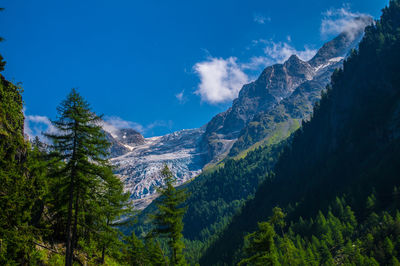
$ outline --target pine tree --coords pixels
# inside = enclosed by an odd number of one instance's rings
[[[100,204],[97,198],[102,193],[98,189],[104,187],[110,171],[110,167],[107,162],[106,156],[109,145],[100,124],[101,118],[91,111],[89,104],[83,99],[74,88],[57,109],[58,113],[58,117],[56,121],[52,121],[53,126],[59,131],[55,134],[46,134],[53,142],[52,148],[57,155],[58,160],[65,163],[61,171],[62,175],[58,183],[58,187],[57,191],[61,194],[59,199],[65,199],[67,204],[66,208],[67,212],[67,218],[65,226],[66,238],[65,242],[66,248],[66,258],[65,262],[67,266],[71,266],[73,261],[74,251],[78,242],[78,226],[82,226],[87,234],[92,225],[96,223],[92,220],[87,221],[85,215],[85,210],[97,210],[96,205]],[[96,218],[96,214],[91,213],[91,219]]]
[[[182,231],[184,226],[182,220],[186,209],[182,206],[186,198],[185,190],[177,189],[173,186],[175,180],[172,173],[166,164],[161,172],[165,184],[159,191],[160,195],[160,199],[157,203],[158,213],[153,216],[155,227],[153,234],[157,236],[167,238],[169,247],[171,252],[171,256],[170,261],[171,265],[187,265],[183,253],[184,246]]]

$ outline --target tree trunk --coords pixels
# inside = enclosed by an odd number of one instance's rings
[[[77,226],[78,222],[79,204],[79,191],[77,191],[75,201],[75,206],[74,220],[74,224],[72,236],[71,245],[72,246],[71,251],[71,261],[73,261],[73,251],[76,247],[77,239]]]
[[[104,264],[105,260],[105,244],[102,249],[101,265],[102,264]]]
[[[74,163],[76,155],[77,140],[76,136],[77,128],[77,123],[75,120],[74,127],[74,136],[73,145],[72,156],[71,161],[73,161],[71,174],[70,179],[69,203],[68,209],[67,226],[67,231],[66,250],[66,254],[65,265],[68,266],[72,266],[73,258],[73,249],[71,233],[72,214],[73,204],[74,185],[76,173],[76,169]]]
[[[72,260],[71,253],[73,253],[72,249],[71,240],[71,231],[72,215],[72,211],[74,184],[73,175],[71,175],[70,183],[69,200],[68,210],[67,225],[67,231],[66,248],[66,252],[65,265],[68,266],[72,266]]]

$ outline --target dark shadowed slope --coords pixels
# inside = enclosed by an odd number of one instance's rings
[[[301,129],[295,133],[292,145],[288,147],[275,166],[275,178],[263,184],[257,192],[254,199],[250,200],[206,253],[200,261],[202,265],[226,264],[231,265],[237,260],[236,255],[243,242],[243,236],[248,232],[255,230],[258,221],[266,220],[274,206],[278,205],[289,210],[288,221],[296,220],[300,215],[304,218],[316,215],[318,210],[327,208],[328,204],[334,200],[336,196],[347,195],[357,215],[363,217],[362,208],[366,199],[374,190],[383,210],[391,200],[393,187],[400,184],[398,176],[400,169],[400,19],[400,1],[391,1],[391,7],[384,9],[381,20],[374,25],[367,28],[358,52],[354,52],[344,64],[343,70],[336,71],[333,75],[331,85],[323,96],[320,103],[315,106],[311,121],[304,123]]]

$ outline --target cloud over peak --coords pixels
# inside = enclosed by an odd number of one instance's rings
[[[346,5],[341,8],[337,9],[330,9],[323,13],[323,18],[321,23],[320,32],[322,37],[325,38],[332,35],[336,35],[342,33],[346,33],[349,37],[353,39],[358,32],[363,29],[369,24],[373,23],[373,19],[370,15],[356,12],[351,12],[349,7],[350,6]]]
[[[237,63],[237,58],[233,57],[230,57],[226,59],[210,57],[206,60],[195,64],[193,68],[195,72],[200,78],[200,83],[197,90],[196,89],[195,94],[200,95],[201,99],[212,104],[216,104],[232,100],[236,98],[242,86],[249,81],[247,75],[245,74]]]
[[[287,60],[293,53],[303,60],[307,61],[313,57],[317,51],[306,46],[302,49],[298,50],[286,42],[277,42],[262,40],[258,40],[253,43],[264,45],[263,51],[263,55],[251,57],[248,62],[238,63],[237,57],[230,57],[226,59],[213,57],[209,57],[204,61],[196,63],[193,68],[195,72],[199,77],[200,83],[195,93],[200,96],[202,101],[212,104],[217,104],[233,100],[237,97],[242,86],[250,81],[249,76],[244,72],[247,70],[256,70],[278,63],[282,63]],[[176,96],[178,100],[184,95],[178,94]]]
[[[243,64],[240,66],[244,69],[249,69],[254,70],[259,68],[264,67],[278,63],[282,63],[286,61],[291,55],[297,55],[301,59],[305,61],[309,60],[316,54],[317,50],[306,46],[302,49],[298,50],[287,42],[277,42],[264,40],[254,41],[255,43],[261,43],[265,45],[263,49],[264,55],[260,56],[251,57],[249,62]]]
[[[157,128],[167,128],[171,131],[172,125],[173,127],[173,122],[169,121],[157,120],[145,126],[135,122],[122,119],[121,117],[115,116],[105,116],[102,125],[103,129],[112,135],[115,136],[118,131],[117,130],[130,128],[135,130],[142,134],[148,134],[152,135],[154,129]]]
[[[124,120],[121,118],[117,116],[105,116],[102,125],[103,129],[112,135],[114,135],[118,130],[122,129],[131,128],[139,132],[143,133],[144,129],[145,128],[141,125],[135,122]]]

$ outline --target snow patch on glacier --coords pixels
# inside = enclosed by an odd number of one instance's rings
[[[131,193],[131,199],[136,202],[142,200],[145,202],[147,198],[154,198],[157,188],[164,183],[160,176],[160,172],[164,164],[168,165],[176,178],[176,185],[179,185],[191,179],[200,174],[204,164],[204,160],[205,152],[201,152],[200,145],[201,138],[205,130],[201,128],[199,129],[182,130],[164,136],[145,138],[144,144],[132,146],[125,144],[124,146],[130,151],[120,156],[111,158],[111,162],[116,168],[115,174],[119,176],[124,183],[125,191]]]

